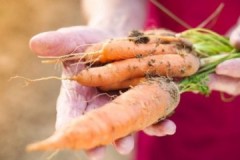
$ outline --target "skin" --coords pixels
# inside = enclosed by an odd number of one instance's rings
[[[72,27],[59,29],[60,30],[41,33],[33,37],[30,41],[30,47],[37,55],[44,56],[57,56],[75,52],[83,52],[85,49],[84,45],[94,43],[100,42],[108,38],[123,36],[127,35],[127,33],[133,29],[139,29],[143,28],[144,20],[146,15],[145,10],[145,6],[146,0],[138,0],[138,4],[135,0],[87,0],[83,0],[82,5],[89,23],[85,26]],[[57,103],[57,111],[56,130],[74,118],[83,114],[83,113],[95,108],[99,107],[109,101],[109,97],[105,96],[100,96],[96,98],[95,96],[99,94],[96,88],[82,86],[75,82],[63,81]],[[213,90],[221,91],[235,95],[239,95],[240,93],[230,93],[227,84],[225,83],[226,78],[236,87],[240,90],[240,77],[238,72],[228,72],[233,70],[238,71],[240,66],[240,59],[232,60],[219,65],[217,69],[217,74],[211,75],[210,80],[209,87]],[[162,122],[148,127],[144,129],[145,133],[151,136],[162,136],[175,134],[176,126],[171,120],[166,120]],[[134,139],[132,135],[128,136],[118,140],[113,144],[118,152],[122,154],[128,154],[134,147]],[[86,151],[90,159],[98,160],[103,158],[105,150],[105,147],[99,147],[94,149]],[[79,65],[65,64],[63,71],[63,76],[75,74],[83,69],[84,65]],[[237,27],[231,34],[230,39],[233,46],[240,48],[240,27]]]
[[[85,49],[84,45],[94,43],[100,42],[108,38],[123,36],[127,35],[130,30],[143,28],[145,16],[145,7],[146,0],[138,0],[138,4],[135,0],[101,0],[103,1],[95,0],[84,0],[82,5],[85,11],[86,16],[88,20],[88,24],[85,26],[62,28],[56,31],[44,32],[32,37],[29,44],[31,49],[39,56],[57,56],[75,52],[83,52]],[[96,88],[82,86],[75,82],[63,81],[57,103],[57,110],[56,129],[58,129],[75,117],[80,116],[85,112],[101,106],[110,100],[108,96],[102,96],[96,97],[99,93]],[[162,122],[146,128],[144,132],[150,135],[164,136],[174,134],[176,130],[176,125],[170,120],[166,120]],[[133,150],[134,146],[134,137],[130,135],[114,142],[113,145],[120,154],[127,154]],[[90,159],[98,160],[104,158],[105,147],[97,147],[97,148],[86,151]],[[83,65],[64,64],[63,76],[75,74],[83,69]],[[119,13],[125,13],[121,14],[121,18],[119,20]],[[111,22],[105,19],[111,19]],[[108,9],[112,7],[112,11]],[[141,9],[141,13],[137,12]],[[134,18],[136,17],[143,17],[141,18]],[[90,100],[90,102],[85,102]],[[101,5],[106,4],[108,5]]]

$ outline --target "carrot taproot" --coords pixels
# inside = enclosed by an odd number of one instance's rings
[[[97,87],[102,91],[110,91],[114,90],[127,89],[131,87],[133,87],[137,85],[142,82],[146,82],[144,81],[148,80],[144,77],[138,77],[140,78],[136,78],[127,80],[124,81],[111,84],[111,85]]]
[[[181,53],[183,54],[169,54],[157,55],[149,56],[141,58],[136,58],[128,59],[107,64],[103,66],[98,67],[94,67],[87,69],[82,70],[80,73],[70,78],[72,80],[74,80],[83,85],[88,86],[94,86],[94,87],[111,85],[112,84],[133,78],[142,77],[146,75],[152,75],[152,74],[160,76],[177,77],[182,77],[189,76],[195,73],[198,69],[200,64],[198,58],[191,54]]]
[[[188,43],[185,43],[182,39],[170,36],[152,36],[145,36],[141,37],[140,36],[137,40],[125,39],[116,39],[100,44],[93,45],[89,47],[85,50],[84,59],[85,61],[94,62],[106,63],[107,62],[116,61],[130,58],[147,56],[151,55],[162,54],[177,54],[180,50],[184,49],[189,48],[189,45],[185,45]],[[178,43],[178,45],[175,44]],[[142,38],[143,40],[140,39]]]
[[[129,134],[143,129],[148,126],[169,115],[175,108],[179,102],[179,91],[177,85],[173,82],[161,78],[157,78],[140,84],[124,93],[109,103],[100,108],[90,111],[83,115],[73,120],[62,128],[58,130],[49,138],[45,140],[32,144],[27,147],[27,151],[45,150],[68,149],[78,150],[79,149],[90,149],[98,146],[110,144],[114,141]]]

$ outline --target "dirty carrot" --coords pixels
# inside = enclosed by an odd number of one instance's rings
[[[182,50],[191,50],[192,45],[188,41],[178,37],[165,31],[153,30],[154,31],[149,31],[145,33],[144,32],[134,31],[130,33],[129,37],[125,38],[117,38],[108,40],[102,43],[93,44],[86,48],[85,52],[83,53],[72,54],[61,57],[55,57],[58,61],[60,60],[64,61],[69,60],[75,60],[80,59],[88,63],[104,63],[121,60],[131,58],[140,57],[159,54],[176,54]],[[51,59],[50,61],[43,61],[51,64]]]
[[[119,96],[111,102],[98,109],[87,112],[86,114],[77,118],[59,130],[58,130],[49,138],[43,141],[32,144],[27,147],[27,151],[42,150],[71,149],[77,150],[80,149],[90,149],[97,146],[111,144],[113,141],[132,133],[143,129],[148,126],[155,123],[159,120],[164,118],[170,114],[175,108],[179,102],[179,91],[177,85],[173,82],[168,81],[164,79],[158,78],[140,84]]]
[[[72,80],[74,80],[83,85],[90,86],[106,86],[115,83],[134,78],[141,77],[148,75],[152,75],[172,77],[182,77],[189,76],[195,73],[198,69],[200,64],[198,58],[191,54],[187,54],[183,52],[178,54],[169,54],[157,55],[149,56],[141,58],[136,58],[128,59],[107,64],[103,66],[90,68],[83,70],[77,75],[70,78]]]
[[[185,44],[185,43],[178,38],[170,36],[154,36],[147,35],[139,37],[135,37],[125,40],[127,39],[121,39],[111,40],[102,44],[102,45],[97,44],[97,46],[94,45],[89,47],[85,52],[85,60],[96,61],[103,63],[120,60],[137,57],[152,55],[159,54],[166,54],[170,53],[175,54],[180,50],[180,47],[184,48]],[[96,55],[96,51],[101,51],[97,54]],[[179,43],[179,45],[173,44],[175,43]]]

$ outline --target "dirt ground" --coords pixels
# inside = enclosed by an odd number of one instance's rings
[[[66,159],[71,160],[83,160],[87,158],[83,152],[79,152],[61,151],[56,154],[45,152],[25,153],[25,147],[28,143],[45,138],[51,134],[54,130],[55,116],[55,104],[59,89],[60,81],[52,80],[32,84],[23,88],[23,81],[19,80],[8,81],[11,76],[20,75],[27,77],[36,78],[52,75],[60,75],[60,69],[56,70],[53,65],[45,65],[41,64],[39,59],[32,53],[28,47],[28,40],[35,34],[45,31],[54,30],[61,27],[83,24],[80,14],[79,0],[43,0],[39,1],[35,0],[0,0],[0,76],[1,74],[0,83],[0,159],[3,160],[62,160]],[[120,156],[109,147],[105,160],[112,160],[129,159],[129,157]]]

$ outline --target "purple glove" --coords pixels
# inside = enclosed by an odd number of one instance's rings
[[[95,29],[87,27],[69,27],[71,28],[66,28],[55,31],[41,33],[33,37],[30,42],[30,48],[39,55],[44,56],[58,56],[70,53],[79,52],[83,52],[86,47],[86,44],[90,44],[100,42],[106,39],[114,36],[108,33]],[[71,81],[63,81],[62,84],[60,94],[57,101],[57,111],[56,130],[62,126],[67,123],[74,118],[80,116],[84,113],[90,110],[101,106],[108,102],[111,99],[109,97],[103,94],[100,96],[96,96],[100,94],[96,88],[83,86],[75,82]],[[150,126],[145,129],[144,132],[150,135],[162,136],[167,135],[171,135],[175,133],[176,127],[174,123],[170,120],[166,120],[160,123]],[[126,154],[130,152],[134,147],[134,139],[132,135],[130,135],[114,142],[114,145],[117,151],[122,154]],[[78,72],[82,70],[85,66],[81,64],[70,64],[64,63],[63,76],[76,74]],[[97,148],[87,151],[88,156],[92,159],[101,159],[104,154],[104,147],[97,147]]]
[[[236,59],[229,60],[222,63],[217,66],[216,70],[216,74],[212,74],[210,77],[209,87],[211,90],[215,90],[227,93],[234,96],[240,95],[240,58],[236,58]],[[230,37],[230,41],[231,43],[235,48],[240,50],[240,24],[232,33]]]

